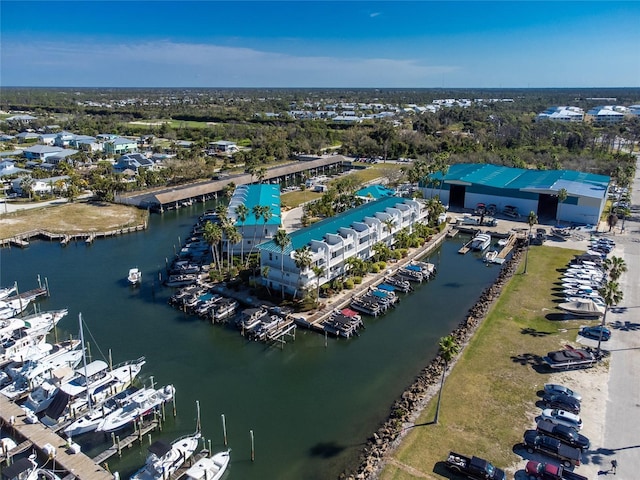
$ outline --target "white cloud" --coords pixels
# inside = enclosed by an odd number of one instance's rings
[[[201,44],[178,43],[169,41],[155,41],[141,43],[115,44],[60,43],[4,44],[2,48],[2,83],[6,85],[79,86],[182,86],[227,87],[416,87],[437,85],[442,75],[454,72],[459,68],[447,65],[426,65],[417,60],[382,58],[345,58],[326,56],[300,56],[262,51],[254,49]]]

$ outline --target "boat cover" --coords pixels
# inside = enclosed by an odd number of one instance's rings
[[[151,444],[148,449],[151,453],[155,454],[158,458],[162,457],[172,449],[171,445],[162,440],[158,440]]]
[[[409,265],[405,267],[405,269],[418,272],[422,272],[422,268],[420,266],[414,265]]]
[[[354,317],[358,315],[359,314],[355,311],[348,308],[344,308],[346,309],[342,309],[341,312],[344,316],[349,317]]]
[[[575,301],[562,303],[558,305],[558,308],[573,313],[581,315],[591,315],[600,316],[604,315],[604,308],[598,305],[593,301],[588,299]]]
[[[374,296],[381,298],[385,298],[388,296],[387,293],[384,292],[379,290],[375,290],[372,292]]]
[[[24,472],[28,471],[34,468],[33,463],[27,458],[21,458],[9,466],[2,469],[2,479],[12,479],[21,478],[20,474]]]
[[[383,283],[377,286],[378,289],[391,292],[393,292],[397,289],[393,286],[385,283]]]

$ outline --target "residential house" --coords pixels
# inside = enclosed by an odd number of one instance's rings
[[[60,147],[66,147],[70,146],[71,142],[75,139],[76,135],[67,131],[63,131],[56,134],[56,139],[55,137],[54,145]]]
[[[56,133],[46,133],[38,135],[38,142],[39,144],[52,146],[56,143],[55,142],[57,135]]]
[[[115,171],[121,173],[127,170],[130,170],[137,173],[139,169],[146,168],[151,168],[154,166],[154,162],[142,154],[138,153],[131,153],[122,156],[117,160],[113,167]]]
[[[31,132],[20,132],[15,136],[18,142],[21,143],[36,142],[38,139],[38,134]]]
[[[123,155],[128,153],[137,152],[138,144],[136,140],[129,139],[124,137],[119,137],[114,139],[105,141],[103,145],[103,151],[108,155]]]
[[[29,160],[37,160],[46,161],[47,158],[58,154],[64,150],[60,147],[44,145],[35,145],[23,150],[23,156]]]
[[[3,177],[17,174],[21,172],[28,172],[28,170],[21,168],[15,166],[15,161],[7,159],[0,161],[0,177]]]
[[[32,194],[41,195],[53,193],[60,185],[60,183],[65,183],[70,177],[65,175],[64,176],[60,176],[38,179],[34,179],[28,176],[24,176],[16,179],[11,182],[11,186],[13,191],[20,195],[25,196],[29,195],[29,191],[26,189],[26,185],[30,183],[30,193]]]
[[[219,140],[221,141],[211,142],[209,143],[209,147],[217,152],[224,153],[234,153],[238,151],[237,143],[230,141]]]

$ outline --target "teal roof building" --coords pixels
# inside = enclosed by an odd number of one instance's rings
[[[570,170],[538,170],[515,168],[485,164],[457,164],[450,166],[446,174],[438,172],[430,176],[422,185],[425,199],[439,194],[442,202],[453,208],[474,209],[478,203],[495,204],[499,213],[507,205],[515,207],[524,218],[533,210],[541,221],[553,219],[559,221],[580,224],[597,224],[605,206],[611,177]],[[561,190],[565,190],[568,196],[563,202],[559,202],[558,196]]]

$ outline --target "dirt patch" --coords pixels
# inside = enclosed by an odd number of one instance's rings
[[[0,216],[2,225],[0,232],[0,239],[3,240],[27,234],[36,230],[65,234],[109,232],[113,230],[146,225],[148,216],[148,212],[130,206],[93,202],[77,202],[74,203],[24,210]]]

